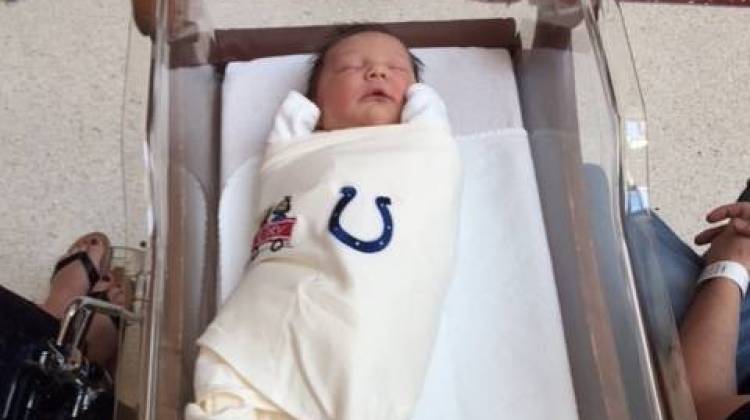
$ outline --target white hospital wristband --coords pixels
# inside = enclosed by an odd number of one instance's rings
[[[699,277],[698,284],[700,284],[704,281],[719,277],[729,279],[736,283],[740,288],[743,299],[746,293],[750,279],[750,275],[747,270],[742,264],[732,261],[724,260],[726,261],[719,261],[706,266]]]

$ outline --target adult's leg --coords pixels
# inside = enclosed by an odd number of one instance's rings
[[[740,314],[740,327],[737,352],[736,360],[737,368],[738,393],[743,394],[750,394],[750,299],[745,299],[742,303]],[[738,198],[738,202],[750,202],[750,178],[745,189]]]
[[[701,257],[697,254],[677,236],[675,232],[655,213],[645,214],[633,216],[631,221],[636,227],[630,231],[636,232],[643,244],[651,237],[654,245],[652,250],[655,263],[659,265],[653,272],[661,273],[664,282],[669,294],[675,319],[679,325],[682,321],[695,293],[695,283],[704,265]]]
[[[702,259],[689,247],[657,216],[645,215],[636,217],[642,234],[649,231],[655,235],[657,245],[654,252],[670,295],[676,320],[680,326],[687,309],[693,299],[695,288],[694,284],[704,265]],[[741,304],[740,313],[739,336],[736,355],[736,375],[739,394],[750,394],[750,299],[745,299]],[[750,179],[747,187],[740,196],[738,201],[750,201]]]
[[[636,248],[631,250],[630,255],[639,272],[648,273],[658,273],[668,291],[675,317],[678,321],[682,319],[694,292],[694,283],[703,265],[701,258],[688,246],[654,213],[649,213],[644,210],[627,216],[625,220],[629,245]],[[620,247],[614,235],[609,221],[613,219],[613,209],[609,207],[611,190],[608,179],[602,168],[596,165],[586,164],[584,170],[594,235],[599,247]],[[610,261],[601,256],[603,264],[616,265],[616,261]],[[607,273],[604,278],[614,278],[616,273]],[[646,246],[650,246],[647,252],[641,252]]]

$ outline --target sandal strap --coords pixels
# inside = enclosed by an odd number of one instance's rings
[[[55,266],[53,276],[66,266],[76,261],[80,262],[86,271],[89,282],[89,290],[93,288],[94,286],[101,278],[100,274],[94,265],[87,253],[83,251],[79,251],[60,260]]]

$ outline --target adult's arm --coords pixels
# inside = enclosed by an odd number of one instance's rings
[[[737,396],[735,372],[735,361],[739,322],[740,291],[738,287],[731,280],[720,278],[710,281],[702,286],[693,301],[680,330],[684,358],[691,389],[699,420],[714,420],[725,419],[734,411],[745,403],[750,401],[750,396]]]
[[[715,420],[724,419],[750,400],[750,396],[741,396],[737,394],[735,371],[736,350],[738,337],[741,294],[739,287],[730,279],[718,278],[703,283],[696,295],[680,328],[680,333],[687,372],[699,420]],[[718,208],[710,213],[707,218],[711,223],[731,219],[726,225],[705,231],[696,237],[696,242],[702,242],[706,238],[711,239],[711,247],[704,257],[707,264],[723,260],[737,261],[750,269],[750,238],[746,234],[750,212],[750,203],[738,203]]]

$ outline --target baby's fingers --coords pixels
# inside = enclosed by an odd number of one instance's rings
[[[719,236],[724,229],[727,225],[718,226],[707,229],[700,233],[696,235],[694,241],[696,245],[705,245],[713,241],[715,237]]]
[[[750,220],[750,203],[744,202],[734,203],[721,206],[716,208],[707,214],[706,219],[709,223],[713,223],[730,218],[741,218]]]

